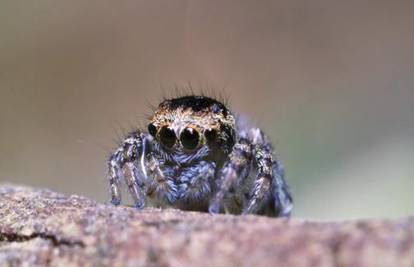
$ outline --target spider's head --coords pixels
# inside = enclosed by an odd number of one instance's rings
[[[185,96],[177,98],[165,100],[158,106],[150,120],[148,127],[149,133],[161,144],[163,148],[169,151],[182,152],[188,154],[193,154],[202,148],[219,149],[225,153],[229,153],[235,141],[236,136],[235,127],[235,118],[225,105],[214,99],[203,96]]]

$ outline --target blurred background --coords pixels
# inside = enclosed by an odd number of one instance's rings
[[[0,2],[0,181],[50,188],[70,194],[81,194],[106,203],[109,198],[106,177],[106,161],[109,154],[116,146],[116,140],[131,128],[144,124],[149,104],[157,104],[162,94],[175,86],[184,87],[191,84],[194,89],[212,88],[229,96],[232,109],[246,114],[269,134],[287,168],[287,179],[295,196],[295,217],[320,219],[349,219],[365,217],[399,217],[414,214],[414,1],[336,1],[318,0],[310,2],[302,0],[246,1],[46,1],[26,2],[6,0]]]

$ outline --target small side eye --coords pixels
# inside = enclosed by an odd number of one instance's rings
[[[159,134],[160,142],[165,146],[169,148],[173,147],[176,141],[176,136],[173,130],[167,127],[167,126],[163,126],[159,132]]]
[[[207,141],[211,142],[215,140],[217,136],[217,130],[213,129],[208,129],[204,131],[204,135],[205,135]]]
[[[150,136],[151,134],[154,138],[157,132],[157,129],[155,125],[151,123],[148,125],[148,131],[150,134]]]
[[[184,147],[185,148],[191,150],[195,149],[198,146],[199,142],[199,134],[197,130],[191,128],[187,128],[183,130],[180,136],[180,139],[181,143]]]

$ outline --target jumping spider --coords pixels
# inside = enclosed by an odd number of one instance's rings
[[[271,216],[289,216],[292,208],[292,199],[285,181],[283,166],[276,157],[270,141],[260,129],[248,126],[240,119],[236,118],[224,104],[210,97],[193,95],[164,100],[159,106],[150,119],[147,132],[140,130],[133,131],[125,139],[117,150],[109,157],[109,181],[113,205],[121,204],[120,181],[124,178],[136,208],[140,209],[146,206],[173,207],[186,210],[208,211],[214,215],[222,211],[235,214],[261,214]],[[124,166],[130,174],[124,176]]]

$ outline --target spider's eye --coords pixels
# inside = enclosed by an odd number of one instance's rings
[[[180,136],[180,139],[181,143],[184,147],[185,148],[190,150],[194,149],[198,146],[199,142],[199,135],[198,131],[191,128],[187,128],[183,130]]]
[[[175,144],[176,140],[176,136],[173,130],[167,127],[168,126],[163,126],[165,127],[162,127],[159,133],[159,137],[162,144],[167,147],[170,148]]]
[[[155,136],[157,132],[157,129],[155,125],[151,123],[148,125],[148,133],[149,131],[150,135]]]
[[[208,141],[210,142],[215,140],[217,136],[217,130],[213,129],[208,129],[204,131],[204,134],[207,140]]]

